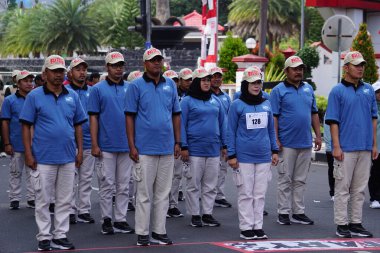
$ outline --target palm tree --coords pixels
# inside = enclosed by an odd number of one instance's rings
[[[44,25],[45,31],[42,35],[42,39],[45,50],[49,53],[58,53],[62,54],[64,53],[70,56],[77,50],[81,52],[88,52],[95,51],[99,44],[97,38],[97,23],[88,16],[88,6],[82,4],[81,0],[56,0],[53,5],[48,6],[47,11],[46,22]]]
[[[91,4],[90,11],[90,17],[98,24],[97,28],[99,32],[99,36],[98,38],[102,45],[110,46],[116,48],[123,47],[132,48],[143,45],[143,40],[141,35],[135,32],[128,31],[128,26],[132,26],[135,25],[134,17],[141,15],[137,0],[115,0],[111,1],[97,0]]]
[[[278,45],[282,37],[294,34],[298,27],[300,12],[300,5],[299,1],[289,0],[268,0],[268,23],[267,27],[268,43],[271,48]],[[259,28],[260,6],[261,0],[234,0],[229,6],[230,11],[229,16],[229,22],[234,32],[242,37],[247,38],[256,34],[259,34]]]

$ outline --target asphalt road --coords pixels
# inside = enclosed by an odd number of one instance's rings
[[[319,252],[323,251],[336,252],[380,252],[380,210],[374,210],[369,208],[368,196],[365,204],[363,214],[364,218],[363,225],[374,234],[375,238],[368,240],[337,240],[335,233],[336,227],[333,222],[333,203],[330,199],[328,192],[327,173],[327,166],[322,163],[311,165],[306,194],[306,214],[316,222],[314,226],[293,224],[289,226],[281,226],[276,223],[276,184],[277,174],[273,172],[273,177],[268,190],[265,209],[270,213],[264,217],[264,229],[270,239],[266,241],[255,241],[247,243],[239,238],[239,233],[236,201],[237,197],[236,188],[232,183],[230,171],[228,175],[226,191],[228,200],[233,204],[233,208],[225,208],[215,207],[213,216],[221,222],[222,226],[214,228],[205,227],[201,228],[194,228],[189,225],[191,216],[187,215],[182,218],[168,218],[167,223],[167,231],[169,236],[175,243],[171,246],[151,246],[142,248],[135,246],[137,236],[128,234],[102,235],[100,231],[100,212],[97,191],[92,192],[93,215],[96,220],[96,224],[85,224],[79,223],[71,226],[68,236],[77,248],[73,252],[88,252],[101,253],[105,252],[170,253],[174,252],[189,253],[205,253],[262,252],[286,252],[298,251]],[[14,211],[9,210],[8,190],[8,168],[9,158],[0,158],[0,253],[27,252],[36,252],[37,244],[35,236],[37,232],[37,227],[35,223],[33,209],[26,208],[26,200],[21,201],[21,209]],[[134,212],[129,212],[127,221],[134,226]],[[185,213],[185,202],[180,202],[179,208]],[[97,188],[95,178],[92,185]]]

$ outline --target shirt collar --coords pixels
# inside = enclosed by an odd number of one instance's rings
[[[86,83],[81,87],[78,86],[73,83],[71,83],[69,84],[72,89],[75,90],[88,90],[88,87]]]
[[[55,96],[56,96],[55,93],[54,93],[48,89],[46,85],[43,85],[43,88],[45,95],[51,94]],[[63,84],[62,86],[62,94],[68,94],[69,92],[67,89]]]
[[[122,78],[119,83],[115,83],[107,77],[105,78],[107,79],[105,79],[110,86],[113,85],[120,85],[120,86],[124,85],[124,81]]]
[[[224,93],[219,87],[218,90],[219,88],[219,93],[217,93],[213,92],[213,94],[217,96],[221,96],[225,94]]]
[[[25,99],[25,96],[21,95],[19,92],[19,91],[18,89],[15,93],[15,95],[17,98],[21,98]]]
[[[344,79],[342,79],[341,82],[344,86],[348,87],[353,86],[351,87],[358,88],[360,86],[364,85],[364,84],[360,79],[357,86],[354,85],[356,84],[347,81]]]
[[[160,78],[158,83],[155,83],[155,80],[150,78],[147,74],[148,73],[144,72],[143,77],[143,78],[147,83],[152,82],[157,86],[160,82],[166,82],[166,81],[162,74],[160,74]]]
[[[284,82],[284,85],[287,87],[295,87],[293,88],[297,89],[304,85],[304,82],[301,81],[299,86],[298,87],[293,84],[289,83],[286,79]]]

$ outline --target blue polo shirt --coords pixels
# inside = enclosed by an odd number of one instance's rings
[[[270,102],[266,100],[260,104],[256,105],[249,105],[239,99],[233,101],[228,114],[228,123],[227,138],[228,154],[229,158],[237,158],[238,161],[244,163],[267,163],[271,162],[272,153],[278,153],[278,148],[276,141],[273,118]],[[251,120],[255,120],[254,124],[250,124]]]
[[[53,165],[70,163],[75,161],[76,152],[75,131],[74,126],[84,123],[87,119],[78,96],[74,91],[67,89],[63,86],[61,94],[58,97],[44,86],[42,86],[31,91],[26,98],[23,108],[20,115],[20,121],[24,124],[33,125],[34,129],[32,144],[32,151],[37,163],[42,164],[49,164]]]
[[[226,145],[225,139],[226,133],[226,115],[224,111],[222,103],[213,95],[209,100],[205,101],[188,96],[183,99],[181,103],[182,114],[181,123],[182,123],[181,134],[182,149],[189,149],[189,156],[206,157],[214,157],[219,156],[221,147]]]
[[[143,77],[137,78],[131,83],[126,95],[125,112],[127,114],[135,115],[135,144],[138,150],[139,154],[146,155],[169,155],[174,153],[174,133],[172,119],[173,114],[181,114],[176,86],[172,79],[161,76],[157,84],[144,73]]]
[[[318,113],[314,92],[312,86],[307,83],[303,82],[297,87],[285,81],[280,83],[272,89],[270,99],[273,115],[278,118],[278,137],[282,145],[289,148],[308,148],[312,147],[311,118],[312,114]]]
[[[177,88],[177,90],[179,102],[181,102],[182,99],[186,96],[187,96],[187,92],[181,90],[181,88]]]
[[[129,84],[122,80],[118,83],[114,83],[108,78],[98,83],[92,88],[89,99],[87,109],[89,115],[98,115],[98,144],[101,150],[107,152],[129,152],[128,140],[127,138],[125,124],[125,117],[124,113],[125,99]]]
[[[85,84],[84,85],[83,87],[76,86],[75,84],[70,84],[64,87],[71,89],[77,93],[81,102],[83,108],[85,112],[87,112],[87,108],[89,97],[92,87]],[[91,140],[90,129],[89,120],[86,121],[86,122],[82,124],[83,140],[83,149],[91,149]]]
[[[339,135],[340,147],[344,152],[359,151],[371,151],[373,144],[373,134],[372,119],[377,119],[377,107],[375,93],[371,85],[360,81],[359,84],[356,88],[352,83],[343,80],[330,91],[326,113],[326,123],[330,125],[334,123],[339,125]]]
[[[212,94],[215,96],[219,99],[223,107],[225,114],[227,115],[231,104],[231,100],[228,94],[227,94],[220,90],[220,92],[218,94],[214,93]]]
[[[241,94],[241,91],[237,91],[233,96],[233,100],[235,100],[239,98]],[[266,92],[263,90],[262,91],[263,95],[262,95],[265,99],[269,100],[270,99],[270,95]]]
[[[17,90],[16,93],[12,95],[6,97],[2,105],[1,114],[1,120],[9,120],[9,132],[10,144],[12,144],[13,150],[16,152],[24,152],[24,147],[22,139],[22,133],[21,124],[19,121],[19,116],[25,101],[25,97],[21,95]]]

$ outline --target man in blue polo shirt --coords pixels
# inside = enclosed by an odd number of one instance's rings
[[[101,81],[94,86],[90,94],[87,110],[90,117],[90,126],[92,146],[92,155],[97,158],[96,167],[98,177],[101,215],[103,221],[101,234],[128,233],[134,233],[134,229],[130,227],[126,220],[129,197],[129,184],[131,173],[132,161],[129,157],[129,149],[125,126],[124,105],[126,92],[128,88],[128,84],[122,79],[125,63],[123,55],[119,52],[109,52],[105,59],[107,71],[107,76],[105,80]],[[115,207],[112,206],[112,197],[115,192]],[[112,225],[112,218],[114,212],[114,221]]]
[[[228,94],[224,93],[220,88],[222,84],[223,78],[223,70],[218,67],[214,67],[209,70],[211,77],[211,90],[214,96],[216,96],[220,101],[223,107],[225,113],[225,117],[227,120],[227,115],[231,104],[231,100]],[[218,181],[216,189],[217,193],[215,200],[215,206],[228,208],[232,206],[226,199],[224,192],[226,175],[227,174],[228,164],[226,161],[227,157],[226,152],[225,154],[221,153],[220,158],[220,168],[218,176]]]
[[[92,189],[91,184],[95,163],[95,157],[91,155],[91,140],[89,122],[89,120],[82,124],[83,140],[83,162],[80,168],[77,168],[76,175],[76,180],[74,188],[74,194],[72,204],[73,207],[70,216],[70,224],[76,224],[76,210],[78,213],[78,221],[85,223],[95,223],[94,219],[90,216],[91,204],[90,198]],[[90,92],[92,88],[85,83],[88,65],[82,58],[74,58],[69,65],[70,83],[66,87],[76,92],[79,97],[84,110],[86,112]]]
[[[65,67],[65,62],[63,58],[57,55],[50,55],[45,61],[43,72],[44,78],[47,82],[46,86],[39,87],[30,92],[26,98],[20,117],[22,124],[23,143],[25,148],[25,164],[32,169],[31,176],[35,191],[36,198],[35,217],[39,231],[37,235],[38,245],[38,250],[48,250],[52,247],[58,249],[74,249],[73,244],[67,239],[66,234],[69,229],[69,218],[73,189],[75,166],[80,167],[83,158],[82,137],[82,129],[81,124],[87,120],[78,96],[74,91],[67,89],[63,86]],[[51,222],[49,208],[52,192],[55,193],[55,200],[54,231],[50,234]]]
[[[372,159],[375,160],[378,156],[376,135],[377,121],[377,107],[375,93],[371,85],[360,81],[364,73],[365,61],[361,53],[356,51],[346,53],[343,67],[345,74],[341,82],[336,85],[329,94],[328,103],[326,114],[326,123],[330,125],[333,148],[334,166],[335,189],[334,204],[334,221],[337,225],[336,236],[349,238],[353,235],[361,237],[372,237],[373,235],[362,226],[362,209],[365,198],[365,191],[369,178]]]
[[[137,189],[136,198],[136,212],[135,216],[136,232],[138,236],[137,245],[144,246],[149,245],[149,225],[152,224],[152,242],[163,244],[172,244],[166,233],[166,215],[169,203],[169,194],[171,187],[173,173],[174,157],[178,157],[180,152],[180,110],[175,82],[161,75],[161,71],[163,64],[163,57],[160,51],[154,47],[145,51],[143,59],[146,71],[142,77],[133,81],[127,91],[125,108],[126,120],[126,127],[130,150],[130,157],[135,162],[134,175]],[[151,206],[153,211],[152,222],[150,222],[151,212]]]
[[[280,162],[277,167],[278,171],[278,218],[277,222],[282,225],[290,225],[291,221],[295,223],[310,225],[315,223],[305,215],[304,194],[306,187],[306,182],[311,162],[312,134],[309,126],[312,126],[316,136],[315,141],[315,150],[320,150],[322,141],[321,142],[320,126],[316,101],[312,86],[307,83],[302,82],[304,67],[302,60],[297,56],[292,56],[285,61],[284,70],[286,76],[286,80],[280,83],[272,90],[270,98],[272,109],[274,116],[274,123],[277,143],[280,149]],[[289,216],[292,212],[292,218],[290,222]]]
[[[21,123],[19,121],[19,116],[27,95],[33,88],[33,76],[29,71],[23,70],[17,73],[16,78],[18,89],[15,94],[6,97],[2,105],[1,113],[2,127],[2,136],[4,144],[4,148],[7,155],[11,156],[10,167],[9,189],[10,207],[11,210],[15,210],[19,209],[19,202],[21,198],[22,185],[21,181],[23,172],[25,167],[27,193],[26,195],[28,207],[35,208],[35,201],[34,190],[31,184],[30,177],[30,168],[25,166],[24,155],[24,147],[22,141]]]

